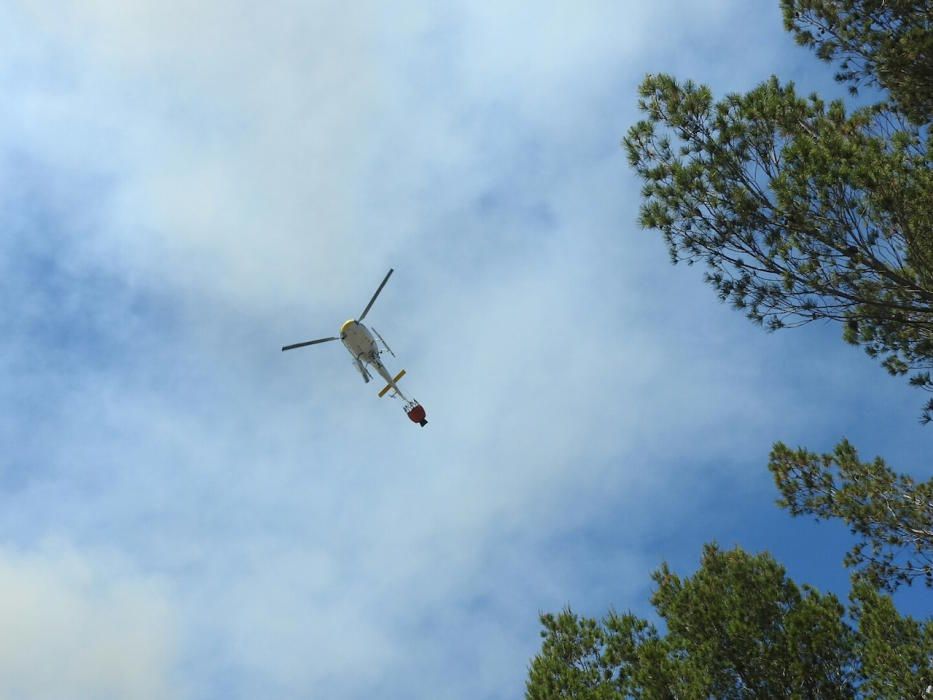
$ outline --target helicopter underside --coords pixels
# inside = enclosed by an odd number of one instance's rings
[[[346,348],[355,359],[369,364],[378,361],[379,351],[375,340],[369,330],[362,324],[354,320],[349,320],[342,325],[340,332],[340,338]]]
[[[365,381],[369,381],[366,365],[370,365],[394,390],[402,399],[406,398],[397,387],[391,375],[380,359],[380,352],[376,342],[368,328],[358,321],[349,320],[341,326],[340,338],[344,345],[353,357]]]

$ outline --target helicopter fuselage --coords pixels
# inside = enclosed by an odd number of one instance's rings
[[[375,340],[367,327],[358,321],[352,319],[345,322],[340,329],[340,339],[355,360],[371,364],[378,361],[379,351]]]
[[[351,319],[344,323],[340,331],[340,339],[348,351],[352,355],[357,366],[365,381],[370,381],[365,365],[371,365],[381,377],[403,398],[404,396],[395,384],[391,375],[380,359],[380,351],[373,336],[367,327],[358,321]]]

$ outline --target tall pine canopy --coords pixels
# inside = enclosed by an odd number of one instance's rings
[[[888,597],[865,585],[853,588],[849,611],[833,594],[822,594],[808,585],[798,586],[768,554],[751,555],[738,548],[728,552],[707,544],[697,573],[682,579],[663,566],[652,575],[657,587],[651,601],[667,630],[663,631],[636,615],[611,612],[602,621],[576,615],[569,608],[560,613],[541,615],[543,646],[531,665],[526,686],[526,700],[555,700],[565,698],[588,700],[698,698],[891,698],[921,698],[933,679],[933,625],[899,615]]]
[[[845,339],[862,347],[894,375],[912,374],[910,383],[933,392],[933,130],[933,5],[927,0],[781,0],[785,27],[822,59],[837,63],[837,78],[856,92],[864,85],[884,92],[879,103],[855,110],[798,92],[793,84],[773,77],[749,91],[715,100],[710,88],[666,75],[648,75],[639,89],[641,118],[624,139],[630,163],[643,182],[640,225],[662,232],[674,262],[701,263],[718,295],[770,330],[824,320],[839,322]],[[843,520],[857,539],[844,562],[856,570],[847,607],[834,596],[794,583],[772,556],[706,546],[698,572],[682,579],[664,565],[652,575],[657,587],[651,601],[662,624],[614,611],[599,621],[565,611],[541,616],[543,644],[530,666],[526,689],[527,700],[648,698],[876,698],[889,700],[933,698],[933,622],[901,616],[884,592],[918,579],[933,587],[933,481],[921,483],[892,471],[881,458],[865,462],[845,440],[829,455],[775,444],[769,465],[782,497],[779,503],[793,514]],[[933,399],[921,414],[926,423],[933,419]]]
[[[890,91],[882,102],[849,112],[841,101],[825,102],[815,95],[799,96],[793,84],[774,77],[746,93],[728,95],[716,102],[709,88],[665,75],[648,75],[640,88],[639,106],[645,117],[630,129],[624,142],[630,162],[643,182],[640,224],[662,232],[674,262],[701,263],[719,296],[771,330],[821,320],[839,321],[845,340],[861,346],[893,375],[911,374],[910,384],[933,392],[933,133],[929,126],[933,96],[933,3],[899,0],[781,0],[786,28],[821,58],[839,62],[838,78],[854,88],[866,84]],[[776,445],[770,466],[790,513],[842,519],[859,540],[845,561],[877,585],[891,589],[918,579],[933,587],[933,501],[925,496],[933,487],[893,473],[881,460],[861,464],[846,442],[830,457]],[[933,419],[932,399],[920,413],[923,423]]]
[[[897,109],[919,125],[928,124],[933,118],[933,5],[927,0],[781,0],[785,28],[793,33],[799,44],[813,48],[821,59],[838,64],[837,80],[849,83],[851,92],[856,93],[861,85],[882,88],[888,92]]]
[[[933,588],[933,481],[918,484],[910,476],[895,474],[880,457],[868,462],[861,461],[855,448],[847,441],[843,441],[829,454],[818,455],[805,449],[792,450],[782,443],[777,443],[772,450],[769,466],[782,496],[779,503],[794,515],[809,514],[821,519],[835,518],[844,521],[858,540],[846,556],[845,564],[856,569],[857,576],[878,587],[891,590],[919,579]]]
[[[773,77],[749,91],[715,100],[710,88],[666,75],[648,75],[639,89],[641,118],[623,140],[631,164],[643,182],[640,225],[662,232],[673,262],[701,263],[718,295],[770,330],[822,320],[838,322],[847,341],[861,346],[893,375],[911,374],[910,383],[933,392],[933,130],[933,5],[927,0],[780,0],[786,28],[821,59],[837,63],[837,77],[854,92],[864,85],[883,92],[879,103],[848,111],[842,101],[825,102],[816,95],[800,95],[793,84]],[[527,700],[651,698],[876,698],[889,700],[933,698],[933,624],[902,616],[884,592],[918,579],[933,587],[933,481],[921,483],[892,471],[881,458],[864,462],[846,440],[827,455],[775,444],[769,465],[782,497],[779,503],[793,514],[843,520],[857,539],[844,562],[856,570],[847,607],[834,596],[794,583],[772,556],[706,546],[698,572],[682,579],[664,565],[652,575],[657,587],[651,601],[662,624],[612,611],[600,621],[565,611],[541,616],[543,644],[530,666],[526,689]],[[921,414],[924,421],[933,420],[933,399]]]
[[[861,345],[893,374],[913,372],[912,383],[933,391],[933,176],[930,131],[924,133],[884,104],[847,113],[841,101],[826,103],[815,95],[800,97],[792,84],[773,78],[745,94],[733,94],[715,102],[709,88],[655,74],[641,84],[639,106],[646,118],[632,126],[625,140],[630,162],[644,183],[639,224],[662,231],[673,260],[707,265],[706,278],[722,298],[772,330],[825,318],[843,323],[845,340]],[[933,401],[929,401],[924,418],[933,415]]]

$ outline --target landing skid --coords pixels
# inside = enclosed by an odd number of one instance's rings
[[[359,360],[355,360],[354,363],[355,366],[363,378],[365,383],[369,383],[371,381],[372,377],[368,370],[365,367]]]

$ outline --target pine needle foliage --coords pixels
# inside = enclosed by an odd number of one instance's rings
[[[910,476],[894,473],[880,457],[868,462],[861,461],[855,448],[845,439],[830,453],[820,455],[804,449],[793,450],[778,442],[771,452],[769,466],[782,497],[778,503],[793,515],[809,515],[819,519],[839,519],[847,525],[858,541],[845,557],[845,565],[856,570],[856,575],[874,586],[892,591],[899,586],[918,580],[933,588],[933,480],[918,484]]]
[[[833,594],[823,594],[808,585],[798,586],[768,553],[751,555],[738,548],[728,552],[707,544],[697,573],[682,579],[664,565],[652,575],[657,587],[651,601],[667,630],[663,631],[635,614],[611,612],[601,620],[579,616],[568,607],[558,614],[542,614],[542,647],[531,663],[526,684],[526,700],[620,700],[626,698],[669,700],[771,698],[879,699],[922,698],[933,679],[933,625],[899,615],[888,597],[864,583],[853,588],[848,609]]]
[[[861,346],[893,375],[911,375],[911,384],[933,392],[933,161],[930,148],[933,138],[883,104],[847,113],[842,101],[825,102],[815,95],[800,97],[792,83],[783,83],[774,77],[745,94],[732,94],[715,102],[709,88],[665,75],[648,75],[639,89],[639,108],[646,117],[631,127],[624,141],[630,163],[643,182],[639,224],[662,232],[673,262],[705,263],[707,280],[722,299],[771,330],[822,320],[840,322],[845,340]],[[933,399],[921,414],[924,422],[933,417]]]

